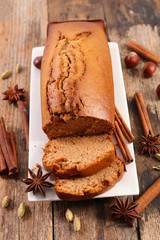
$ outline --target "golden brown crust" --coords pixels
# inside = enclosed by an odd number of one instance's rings
[[[69,193],[61,192],[57,191],[56,185],[58,184],[59,179],[55,179],[55,185],[54,185],[57,196],[61,199],[67,201],[77,201],[89,199],[101,194],[109,190],[113,187],[115,186],[115,184],[121,180],[123,176],[125,171],[126,171],[125,164],[122,160],[122,171],[117,173],[117,177],[113,179],[113,181],[109,183],[108,181],[105,186],[104,184],[102,189],[98,189],[98,190],[94,188],[95,189],[91,189],[91,191],[86,193],[84,193],[84,195],[75,194],[73,191],[73,193]]]
[[[48,36],[46,46],[44,52],[41,69],[41,98],[42,120],[42,127],[43,129],[50,139],[60,136],[79,135],[89,135],[102,133],[106,132],[110,133],[113,131],[114,121],[114,97],[113,88],[112,69],[110,55],[103,21],[99,20],[97,21],[77,21],[57,23],[51,23],[48,27]],[[77,76],[76,82],[74,82],[74,74],[70,73],[70,78],[65,78],[65,83],[69,82],[73,91],[69,92],[68,87],[63,93],[64,100],[62,101],[61,93],[57,92],[54,96],[54,101],[48,100],[48,90],[49,92],[48,82],[51,81],[51,71],[53,60],[57,50],[57,45],[60,40],[72,43],[68,46],[66,42],[65,48],[66,54],[70,53],[72,55],[70,59],[73,57],[69,48],[74,47],[77,49],[74,53],[79,54],[76,60],[71,62],[70,65],[74,67],[75,62],[81,58],[81,65],[77,65],[78,69],[82,68],[82,70]],[[54,77],[61,73],[60,72],[59,65],[54,62]],[[75,45],[73,42],[75,38],[77,39]],[[78,42],[80,38],[82,41]],[[81,130],[79,127],[80,124]]]

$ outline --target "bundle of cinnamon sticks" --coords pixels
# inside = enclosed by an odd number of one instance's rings
[[[6,129],[4,119],[3,117],[0,117],[0,173],[3,174],[7,174],[7,172],[9,176],[11,176],[17,173],[18,173],[18,162],[16,150],[15,136],[13,131],[7,132]]]
[[[116,138],[118,146],[119,147],[125,162],[127,163],[131,163],[133,160],[133,158],[129,150],[127,143],[125,139],[126,138],[129,143],[133,142],[134,138],[134,137],[124,120],[122,116],[116,106],[115,107],[115,127],[114,134]]]

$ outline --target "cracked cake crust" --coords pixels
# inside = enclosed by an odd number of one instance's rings
[[[79,105],[83,104],[81,99],[78,95],[78,91],[77,85],[85,73],[86,69],[86,65],[84,59],[84,54],[81,48],[81,42],[85,40],[92,33],[88,32],[83,32],[77,35],[72,39],[67,38],[60,32],[54,52],[53,58],[50,65],[50,78],[47,84],[46,94],[47,94],[48,109],[52,117],[57,116],[65,121],[77,116],[80,108]],[[57,71],[57,65],[59,65],[58,74]],[[58,94],[59,98],[56,98]],[[54,100],[57,99],[57,101]]]

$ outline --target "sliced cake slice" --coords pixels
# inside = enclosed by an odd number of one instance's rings
[[[59,138],[49,141],[46,145],[44,151],[43,162],[44,168],[48,171],[52,171],[56,177],[57,176],[61,178],[65,178],[76,175],[87,176],[94,174],[105,167],[111,164],[115,159],[115,148],[113,143],[111,139],[105,134],[101,135],[93,136],[73,137]]]
[[[61,199],[68,201],[72,201],[79,200],[88,199],[100,194],[108,190],[112,187],[120,180],[123,175],[125,171],[125,166],[124,162],[120,159],[116,158],[114,162],[110,165],[93,175],[85,177],[76,177],[68,179],[62,179],[56,178],[54,187],[58,197]]]

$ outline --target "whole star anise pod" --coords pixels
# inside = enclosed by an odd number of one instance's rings
[[[5,100],[9,100],[9,104],[10,104],[15,101],[19,101],[24,98],[26,97],[24,89],[18,89],[18,84],[16,85],[12,88],[13,87],[9,87],[7,88],[9,89],[2,93],[6,96],[2,99]]]
[[[154,153],[159,153],[160,151],[158,147],[156,146],[159,145],[160,145],[160,140],[158,140],[158,139],[160,135],[160,134],[155,135],[157,136],[152,136],[151,131],[149,131],[148,137],[143,136],[142,135],[143,141],[138,142],[141,144],[142,144],[143,147],[141,152],[142,156],[145,152],[148,152],[149,154],[149,156],[153,156]]]
[[[110,207],[111,211],[113,212],[114,216],[115,219],[119,219],[119,218],[123,217],[126,222],[129,226],[133,227],[133,219],[136,218],[140,218],[140,217],[136,211],[136,206],[138,206],[138,203],[134,203],[130,204],[129,201],[129,197],[126,198],[124,203],[120,198],[116,197],[115,196],[116,204]]]
[[[55,186],[51,183],[47,181],[45,181],[51,174],[51,172],[49,172],[46,174],[42,176],[42,172],[41,167],[39,164],[37,174],[36,174],[31,170],[28,168],[28,170],[30,174],[31,178],[23,179],[21,181],[28,185],[30,185],[26,188],[25,192],[29,192],[33,190],[33,194],[35,194],[38,189],[45,198],[45,192],[43,186],[46,187],[51,187]]]

